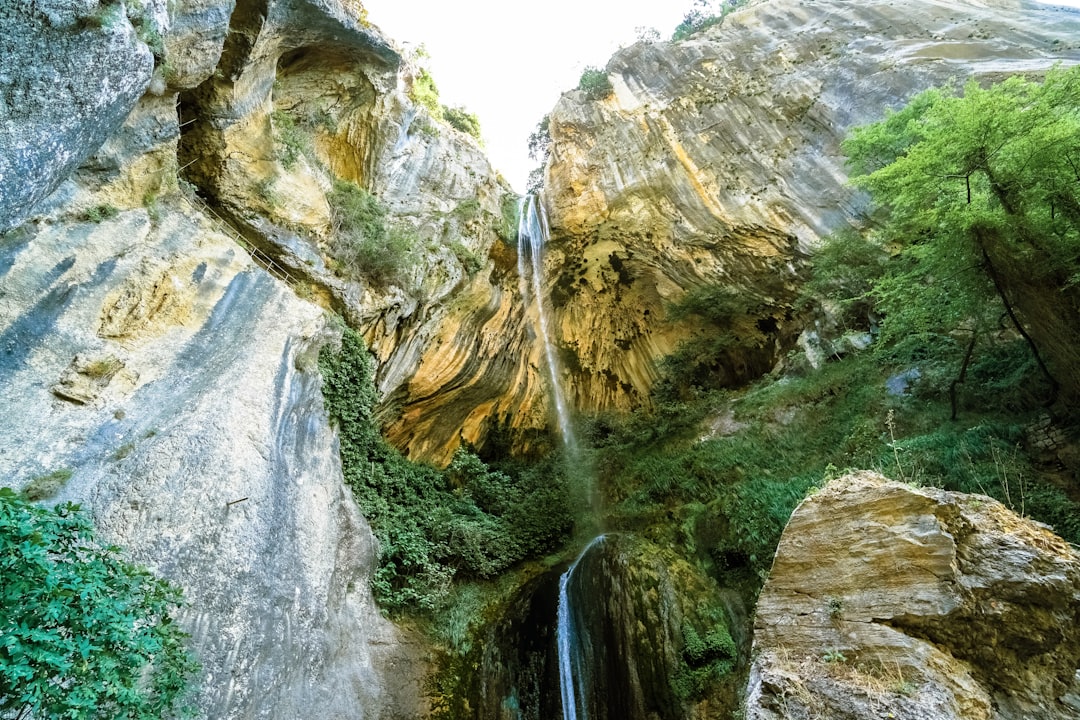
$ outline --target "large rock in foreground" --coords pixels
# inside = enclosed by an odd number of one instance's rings
[[[1037,718],[1050,720],[1080,717],[1080,703],[1075,695],[1080,646],[1080,556],[1068,543],[1037,523],[1019,517],[991,498],[906,486],[872,473],[857,473],[834,482],[799,506],[786,528],[757,608],[754,664],[751,672],[747,717],[756,720],[788,718],[974,720]]]

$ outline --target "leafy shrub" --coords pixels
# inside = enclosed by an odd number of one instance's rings
[[[481,140],[481,130],[479,120],[476,114],[469,112],[463,107],[459,107],[442,106],[442,115],[444,120],[454,128],[471,136],[478,140]]]
[[[432,118],[439,120],[443,120],[443,107],[439,99],[439,92],[431,75],[426,70],[421,69],[415,79],[410,90],[410,99],[415,103],[427,109]]]
[[[286,170],[292,169],[301,156],[311,150],[311,138],[307,132],[299,126],[291,115],[283,111],[278,110],[273,112],[271,116],[276,143],[275,148],[278,160]]]
[[[380,541],[380,561],[371,585],[381,605],[392,610],[432,611],[444,601],[455,578],[490,578],[528,556],[548,551],[564,537],[571,523],[566,484],[559,478],[537,477],[524,473],[514,476],[491,469],[473,454],[461,449],[446,471],[406,459],[380,437],[372,412],[377,397],[373,385],[373,364],[359,335],[345,328],[340,349],[323,348],[319,362],[324,379],[323,391],[331,417],[338,424],[344,477]]]
[[[171,715],[198,666],[186,647],[186,635],[176,626],[172,613],[182,602],[182,590],[123,559],[118,548],[97,543],[90,521],[71,503],[47,509],[20,500],[10,489],[1,488],[0,499],[0,716],[11,717],[154,720]]]
[[[611,94],[613,87],[605,70],[591,66],[587,66],[583,72],[579,80],[578,89],[584,92],[587,98],[591,100],[600,100]]]
[[[383,285],[403,282],[414,261],[416,240],[410,231],[402,227],[390,226],[387,221],[387,210],[375,196],[353,183],[338,180],[328,198],[332,213],[333,231],[330,254],[345,270],[361,274],[376,284]]]

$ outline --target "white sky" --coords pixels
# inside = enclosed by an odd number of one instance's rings
[[[575,88],[585,66],[603,67],[614,51],[635,41],[637,27],[653,27],[667,40],[693,4],[693,0],[546,0],[524,3],[500,0],[363,0],[371,21],[402,47],[425,45],[430,57],[427,62],[445,105],[462,105],[478,115],[489,159],[518,192],[523,192],[528,171],[539,164],[527,156],[527,138],[543,115],[551,111],[562,92]],[[1050,4],[1080,6],[1080,0],[1056,0]]]
[[[401,46],[425,45],[430,57],[427,63],[445,105],[463,105],[478,116],[489,159],[518,192],[523,192],[528,171],[539,164],[528,157],[526,140],[541,118],[553,108],[561,93],[575,87],[585,66],[603,67],[618,47],[631,45],[636,39],[635,27],[653,27],[667,40],[693,4],[693,0],[546,0],[524,3],[507,0],[363,0],[371,21]]]

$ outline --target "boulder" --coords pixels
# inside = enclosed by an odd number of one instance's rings
[[[1080,654],[1080,553],[1045,526],[1020,517],[992,498],[907,486],[866,471],[837,479],[799,505],[784,531],[771,572],[758,601],[747,717],[756,720],[790,718],[972,720],[1061,720],[1080,717],[1074,693]]]

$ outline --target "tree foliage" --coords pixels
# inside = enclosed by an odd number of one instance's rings
[[[597,67],[589,66],[583,71],[579,80],[578,89],[584,92],[587,98],[594,101],[603,99],[612,93],[613,87],[605,70]]]
[[[1080,275],[1080,68],[1050,70],[1042,83],[1015,76],[988,88],[969,81],[960,93],[936,89],[919,94],[906,107],[879,122],[854,130],[844,144],[858,185],[869,190],[884,212],[875,241],[894,255],[887,271],[874,281],[871,293],[885,316],[881,331],[887,346],[940,348],[966,367],[971,343],[965,340],[1006,324],[1024,339],[1052,389],[1063,379],[1075,390],[1075,363],[1080,332],[1076,280]]]
[[[0,713],[5,717],[25,718],[116,719],[150,720],[170,716],[198,666],[186,647],[187,636],[176,625],[171,613],[183,602],[180,588],[123,559],[117,547],[100,545],[95,539],[92,525],[76,505],[64,504],[53,508],[37,507],[4,487],[0,491]]]

